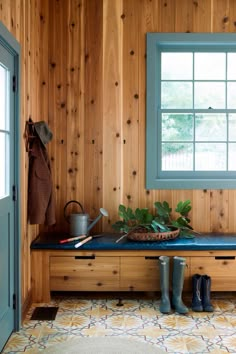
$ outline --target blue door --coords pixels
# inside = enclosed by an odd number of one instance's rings
[[[0,41],[0,352],[12,332],[15,328],[16,314],[15,310],[16,306],[16,291],[15,286],[16,282],[15,273],[16,262],[15,255],[15,235],[17,234],[16,225],[16,174],[15,168],[16,164],[15,143],[15,117],[16,113],[15,94],[15,62],[14,55]]]

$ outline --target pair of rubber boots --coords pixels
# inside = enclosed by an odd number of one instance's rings
[[[186,264],[186,259],[184,258],[175,256],[173,259],[173,263],[172,286],[172,306],[177,313],[184,314],[188,313],[188,308],[184,304],[182,300],[182,293],[184,281],[184,276]],[[171,312],[171,305],[169,295],[169,266],[170,260],[168,256],[159,256],[160,285],[161,291],[160,312],[167,314]]]
[[[214,310],[213,306],[212,306],[210,298],[211,284],[211,278],[207,275],[194,274],[192,278],[193,293],[192,302],[192,310],[196,312],[213,312]]]

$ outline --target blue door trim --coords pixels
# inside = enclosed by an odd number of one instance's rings
[[[17,79],[17,88],[14,96],[15,104],[15,118],[14,122],[15,126],[15,169],[15,183],[18,193],[17,199],[15,202],[15,224],[14,247],[14,257],[15,261],[14,270],[15,277],[14,282],[14,288],[16,296],[16,307],[14,323],[14,330],[16,331],[20,329],[21,323],[21,281],[20,283],[21,275],[21,236],[20,213],[20,164],[21,148],[20,143],[21,139],[20,118],[20,89],[19,85],[20,79],[20,45],[13,36],[0,21],[0,41],[1,45],[5,47],[14,57],[14,66],[15,72]]]

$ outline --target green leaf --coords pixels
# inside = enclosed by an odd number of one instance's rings
[[[185,202],[181,201],[178,203],[176,208],[175,211],[179,213],[183,216],[189,215],[188,214],[191,210],[191,202],[190,200],[186,200]]]
[[[152,221],[152,222],[153,227],[155,227],[157,231],[156,232],[162,231],[160,232],[168,231],[169,231],[169,230],[168,226],[164,225],[163,224],[159,222],[155,219],[155,220]]]

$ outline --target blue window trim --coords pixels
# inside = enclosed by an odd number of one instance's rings
[[[236,189],[236,172],[228,173],[223,172],[219,178],[212,178],[209,173],[199,173],[197,176],[190,172],[185,178],[181,178],[181,172],[171,172],[163,175],[160,171],[160,164],[158,164],[161,156],[160,151],[158,155],[158,142],[160,142],[161,136],[158,117],[158,106],[159,108],[158,96],[161,91],[160,82],[157,75],[160,71],[160,57],[161,49],[168,47],[179,49],[196,50],[196,45],[201,47],[203,51],[210,48],[210,52],[217,51],[228,51],[230,47],[236,52],[236,33],[214,33],[210,34],[185,33],[181,34],[177,33],[147,33],[147,63],[146,61],[147,68],[146,72],[147,76],[146,111],[146,188],[149,189]]]

